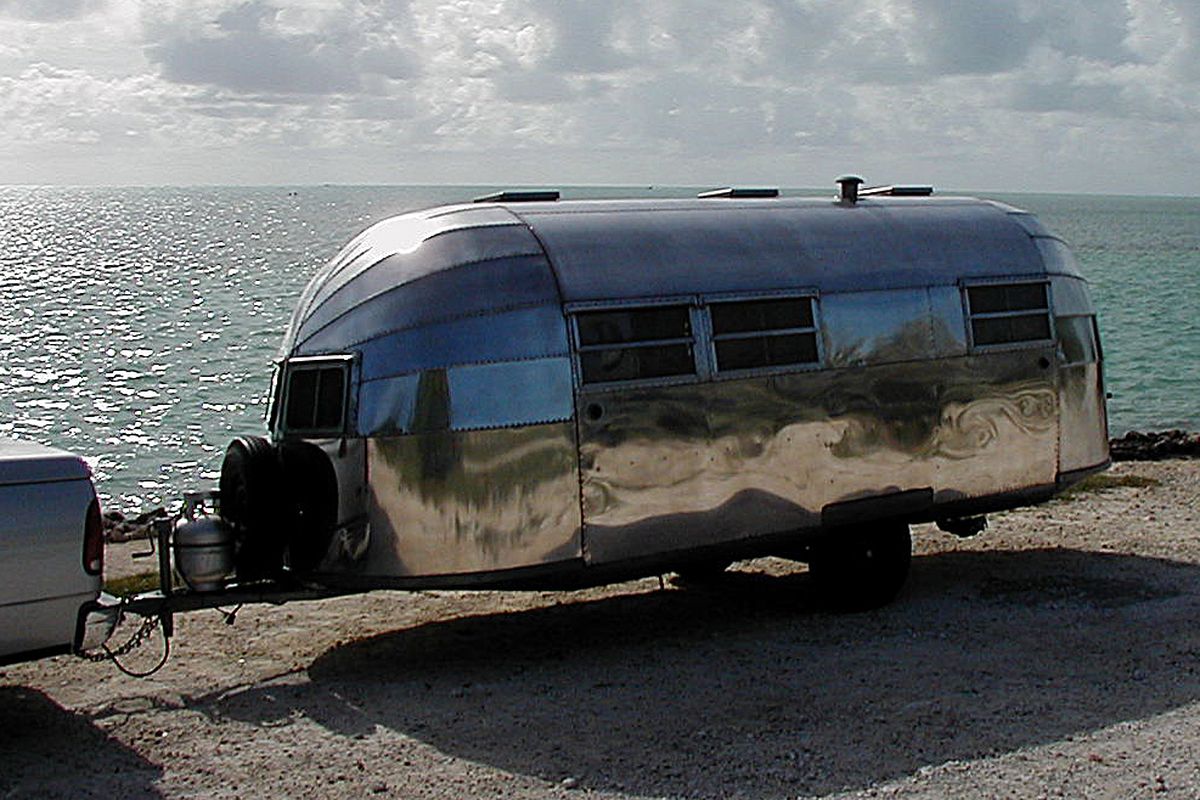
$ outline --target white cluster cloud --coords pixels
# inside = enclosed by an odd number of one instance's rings
[[[7,181],[160,182],[223,181],[712,182],[822,183],[837,172],[856,168],[880,179],[920,179],[983,188],[1194,192],[1200,173],[1200,5],[1193,0],[860,0],[655,0],[149,0],[0,0],[0,118],[9,153],[0,152]]]

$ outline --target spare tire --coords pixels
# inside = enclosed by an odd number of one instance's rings
[[[338,515],[338,481],[334,467],[329,458],[319,447],[308,442],[285,442],[280,443],[278,450],[286,496],[287,548],[285,560],[290,570],[301,573],[310,572],[317,569],[329,549]]]
[[[222,464],[219,484],[221,517],[235,529],[237,540],[236,571],[238,581],[252,580],[276,575],[282,569],[285,538],[287,528],[283,478],[278,455],[273,445],[264,437],[244,436],[233,440],[228,446]]]

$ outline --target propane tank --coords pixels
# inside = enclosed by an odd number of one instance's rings
[[[185,503],[184,516],[176,525],[174,531],[175,567],[187,585],[196,592],[222,591],[234,571],[235,559],[235,537],[233,529],[217,517],[208,515],[201,506],[197,509]]]

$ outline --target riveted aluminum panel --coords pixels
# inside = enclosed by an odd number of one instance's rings
[[[514,216],[502,208],[475,206],[450,206],[409,213],[378,222],[357,235],[314,275],[307,285],[298,302],[283,344],[283,351],[286,355],[294,345],[296,331],[315,305],[327,298],[344,284],[389,255],[413,252],[427,239],[449,231],[464,228],[519,223]]]
[[[1031,237],[1040,237],[1052,235],[1034,215],[1001,203],[995,203],[993,204],[1009,213],[1011,219],[1025,229]]]
[[[1096,363],[1084,363],[1059,368],[1059,394],[1061,421],[1060,448],[1060,471],[1065,472],[1091,467],[1104,463],[1109,457],[1109,450],[1106,411],[1100,377],[1100,365]]]
[[[763,201],[753,206],[729,206],[711,201],[648,207],[632,204],[603,210],[566,206],[553,209],[514,211],[533,228],[552,259],[566,302],[699,293],[766,291],[798,286],[815,286],[823,292],[944,285],[964,277],[986,274],[1035,274],[1043,271],[1043,262],[1027,232],[1004,212],[983,202],[930,203],[865,200],[852,207],[823,201]]]
[[[459,430],[533,424],[571,419],[573,411],[573,395],[571,362],[569,356],[524,361],[455,367],[447,370],[450,406],[450,426],[452,430]]]
[[[1057,465],[1056,404],[1052,373],[1039,360],[1050,352],[1044,349],[838,370],[580,396],[580,458],[587,558],[597,564],[817,525],[826,506],[907,491],[930,490],[936,504],[1054,483]]]
[[[404,330],[367,341],[360,346],[363,379],[367,380],[458,364],[481,363],[568,355],[567,328],[561,307],[555,303],[508,312],[468,317]]]
[[[435,433],[368,440],[368,467],[370,478],[370,545],[360,562],[346,568],[357,575],[394,577],[447,575],[515,568],[580,558],[580,518],[574,425],[568,422],[510,429]]]
[[[1091,315],[1096,313],[1090,297],[1087,283],[1084,279],[1057,275],[1050,277],[1052,303],[1056,316],[1081,315]]]
[[[828,367],[843,367],[944,357],[966,354],[966,345],[961,298],[957,288],[939,286],[936,291],[938,307],[934,308],[934,293],[927,289],[913,289],[826,294],[821,299],[822,330]]]
[[[458,269],[468,271],[484,262],[491,262],[525,256],[541,256],[543,251],[525,226],[505,225],[451,230],[423,242],[413,251],[390,254],[363,270],[326,297],[315,299],[298,328],[297,342],[301,344],[347,313],[385,293],[428,276]],[[498,283],[495,296],[503,296],[506,284]]]
[[[421,372],[364,382],[359,390],[358,413],[360,435],[369,436],[518,426],[568,420],[573,414],[571,361],[567,356],[425,370]]]
[[[396,376],[361,383],[358,396],[357,436],[382,436],[406,433],[411,429],[421,376],[420,372],[406,375]]]
[[[363,342],[409,328],[524,307],[540,306],[557,302],[557,292],[552,274],[544,256],[521,256],[490,261],[433,274],[411,283],[398,286],[366,301],[299,344],[293,354],[332,352],[355,348]]]
[[[1054,237],[1043,236],[1033,239],[1043,259],[1046,273],[1053,275],[1064,275],[1082,279],[1083,275],[1073,254],[1064,242]]]

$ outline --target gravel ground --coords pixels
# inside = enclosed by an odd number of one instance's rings
[[[231,628],[215,610],[181,615],[169,665],[150,679],[134,680],[107,666],[64,657],[0,669],[0,797],[393,797],[418,798],[721,797],[1200,797],[1200,460],[1120,464],[1109,475],[1155,478],[1158,486],[1117,488],[992,517],[988,532],[966,541],[920,525],[911,580],[896,604],[868,614],[834,615],[818,609],[802,568],[773,558],[743,563],[714,586],[694,587],[649,580],[572,593],[378,593],[318,602],[242,609]],[[127,562],[128,545],[113,547],[109,561],[117,571]],[[153,645],[129,657],[133,667],[154,663]]]

